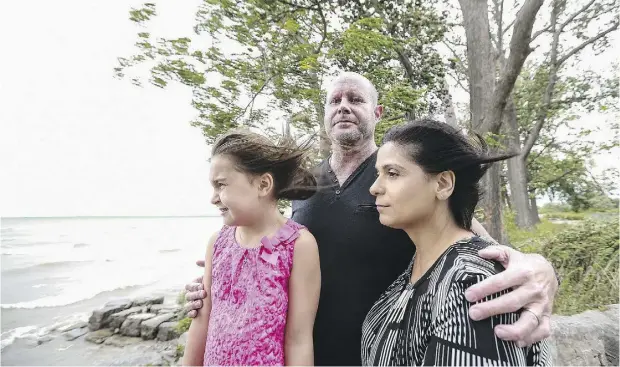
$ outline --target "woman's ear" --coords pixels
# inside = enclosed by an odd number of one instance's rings
[[[445,171],[437,174],[437,185],[436,196],[438,200],[447,200],[451,195],[454,190],[455,184],[455,179],[456,181],[455,175],[453,171]]]
[[[270,173],[266,173],[258,177],[258,182],[259,196],[263,197],[271,194],[274,188],[274,181],[273,177]]]

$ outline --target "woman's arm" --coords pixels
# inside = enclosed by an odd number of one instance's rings
[[[187,341],[182,362],[182,366],[203,366],[204,353],[208,329],[208,325],[211,309],[211,297],[207,297],[204,301],[203,307],[198,310],[196,317],[192,320],[189,328]],[[214,244],[219,234],[216,231],[209,239],[205,256],[205,269],[203,279],[203,285],[205,290],[211,290],[211,276],[213,249]]]
[[[313,336],[313,327],[320,293],[321,277],[317,243],[313,236],[306,230],[302,230],[300,237],[296,240],[294,252],[293,266],[289,282],[289,302],[285,338],[285,364],[294,366],[305,365],[314,365]]]

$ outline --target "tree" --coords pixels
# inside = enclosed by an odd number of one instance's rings
[[[138,53],[128,58],[120,58],[117,76],[123,77],[127,69],[146,63],[151,67],[150,83],[163,88],[171,81],[183,83],[193,89],[192,103],[199,115],[192,123],[202,129],[208,142],[229,129],[241,125],[263,130],[269,134],[276,134],[277,121],[285,120],[300,134],[320,134],[320,151],[324,157],[330,148],[322,127],[324,96],[320,91],[325,79],[339,69],[359,72],[369,78],[378,88],[382,102],[386,107],[386,118],[379,126],[378,139],[386,128],[408,116],[422,115],[437,106],[443,79],[443,66],[432,45],[442,38],[445,27],[443,20],[432,8],[410,1],[392,3],[373,1],[348,3],[343,6],[337,1],[316,1],[256,0],[237,2],[226,0],[204,0],[197,13],[196,35],[171,40],[154,38],[147,32],[138,33]],[[154,4],[146,3],[142,8],[130,10],[130,19],[144,27],[156,13]]]
[[[607,48],[608,36],[619,27],[617,17],[609,15],[616,13],[619,5],[615,2],[599,2],[591,1],[584,5],[571,3],[566,0],[553,0],[549,24],[534,34],[533,38],[549,33],[551,37],[551,45],[543,62],[535,73],[529,72],[524,79],[532,78],[525,93],[521,93],[521,98],[529,96],[526,103],[521,103],[519,117],[510,110],[514,108],[510,104],[506,115],[510,147],[521,151],[521,155],[510,160],[508,164],[512,204],[516,211],[516,224],[520,227],[530,227],[538,221],[538,215],[534,209],[536,197],[531,197],[528,187],[528,174],[527,170],[528,160],[544,126],[554,119],[562,111],[568,110],[576,104],[592,103],[607,97],[617,97],[617,89],[607,89],[598,94],[592,93],[593,79],[583,78],[573,78],[562,75],[562,69],[569,60],[578,56],[581,51],[591,46],[603,51]],[[517,117],[520,125],[528,127],[526,135],[521,137],[517,128]],[[591,29],[593,24],[601,24],[593,33]],[[568,45],[576,40],[576,45]],[[596,75],[587,75],[595,79]],[[528,109],[528,113],[524,113],[524,109]],[[606,17],[609,21],[605,25]]]
[[[527,57],[531,51],[530,44],[534,22],[543,0],[525,0],[516,16],[512,26],[512,36],[510,41],[508,58],[504,61],[502,56],[501,68],[496,68],[496,56],[492,42],[487,1],[471,0],[459,0],[463,17],[463,26],[465,30],[467,49],[467,71],[470,97],[471,129],[485,136],[498,134],[502,123],[503,114],[510,94],[521,69]],[[500,186],[500,165],[493,165],[485,176],[485,195],[483,201],[486,228],[490,235],[504,243],[506,238],[502,232],[502,224]],[[496,0],[496,7],[503,10],[502,2]],[[502,31],[504,26],[499,26]],[[500,69],[496,74],[495,69]],[[498,47],[500,51],[504,47]]]

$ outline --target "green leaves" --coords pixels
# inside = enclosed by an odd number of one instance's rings
[[[292,133],[299,135],[318,135],[322,126],[324,97],[321,87],[340,69],[362,73],[375,84],[385,108],[385,118],[378,129],[377,139],[391,126],[403,121],[403,116],[416,117],[432,111],[434,98],[441,88],[444,65],[432,45],[441,39],[446,29],[443,18],[431,7],[404,0],[394,3],[374,1],[349,2],[342,7],[337,1],[221,0],[203,0],[196,13],[195,35],[173,39],[156,39],[148,32],[140,31],[137,36],[137,55],[120,59],[115,74],[123,78],[128,69],[149,61],[151,84],[164,89],[170,82],[179,82],[193,89],[192,105],[199,113],[191,125],[201,127],[208,142],[232,127],[245,125],[273,134],[276,127],[287,124],[293,127]],[[154,5],[149,3],[130,11],[131,20],[143,25],[156,14]]]

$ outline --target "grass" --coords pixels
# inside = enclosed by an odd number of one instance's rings
[[[192,318],[186,317],[177,322],[178,323],[176,329],[179,334],[183,334],[184,332],[188,331],[191,323]]]

